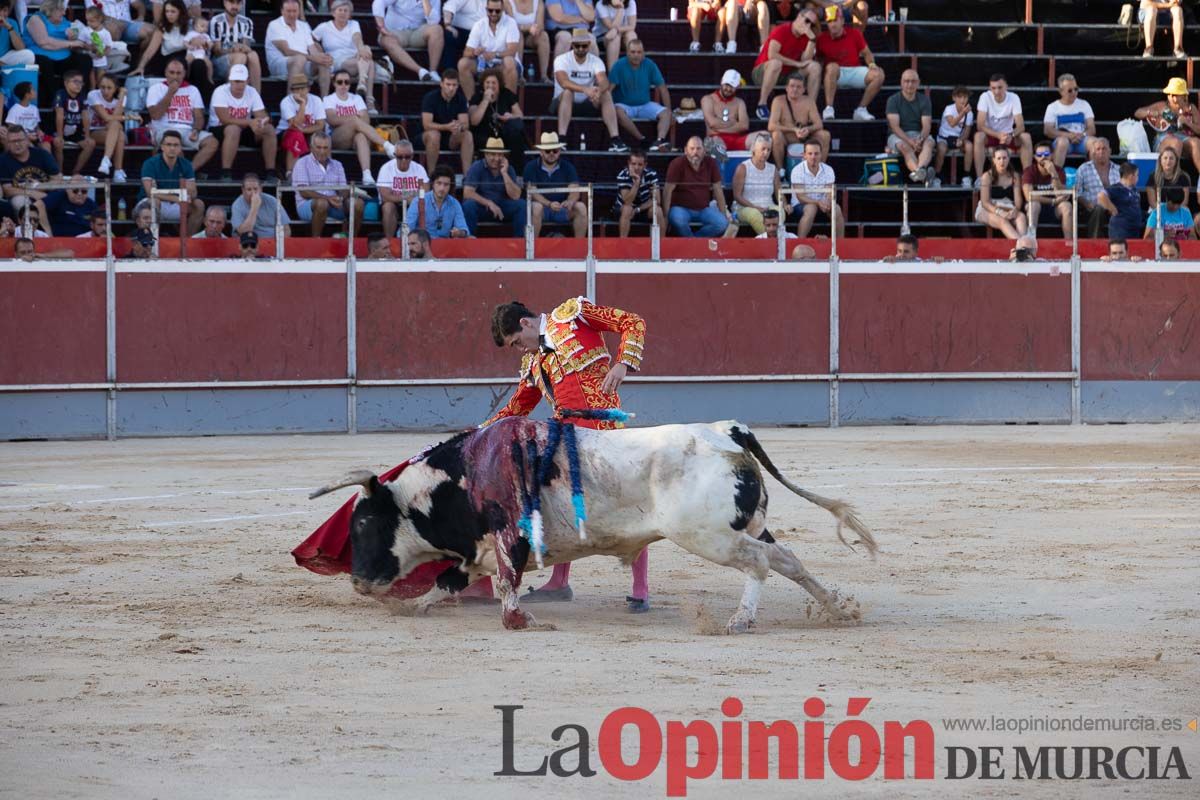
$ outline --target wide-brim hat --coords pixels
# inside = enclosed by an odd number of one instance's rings
[[[1178,77],[1174,77],[1169,80],[1162,92],[1166,95],[1189,95],[1189,90],[1186,81],[1182,78]]]
[[[563,149],[565,145],[560,141],[557,132],[543,132],[540,137],[539,143],[535,147],[540,150],[559,150]]]
[[[581,43],[591,44],[593,40],[591,35],[586,28],[578,28],[573,30],[571,40],[572,44]]]
[[[500,138],[492,137],[487,139],[486,143],[481,152],[488,153],[507,154],[508,150],[505,146],[503,141]]]

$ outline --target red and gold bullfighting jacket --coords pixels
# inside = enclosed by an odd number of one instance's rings
[[[540,328],[542,347],[537,353],[526,353],[522,360],[519,385],[507,404],[486,422],[485,426],[505,417],[530,414],[544,395],[557,412],[563,409],[608,409],[621,407],[618,394],[602,392],[601,385],[610,368],[611,357],[601,335],[602,331],[619,333],[621,338],[616,359],[632,370],[639,370],[642,361],[645,323],[640,316],[615,308],[595,305],[582,296],[566,301],[541,319]],[[617,428],[621,423],[606,421],[578,421],[584,427]]]

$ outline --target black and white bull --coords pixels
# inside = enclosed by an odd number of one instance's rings
[[[731,633],[744,631],[754,624],[760,589],[772,570],[802,585],[836,620],[853,616],[811,576],[792,551],[774,539],[766,527],[767,495],[759,465],[795,493],[831,512],[838,520],[838,537],[842,539],[842,524],[850,527],[873,556],[875,539],[847,504],[808,492],[787,480],[775,467],[752,432],[736,421],[601,431],[577,429],[577,448],[587,506],[586,540],[576,531],[566,451],[560,447],[541,489],[546,564],[564,563],[593,555],[612,555],[628,563],[647,545],[664,538],[703,558],[741,570],[748,575],[739,607],[727,624]],[[549,423],[512,418],[463,434],[432,449],[423,460],[406,468],[393,483],[381,484],[372,472],[358,471],[313,492],[312,498],[351,484],[363,487],[351,520],[352,580],[356,591],[371,596],[385,596],[395,581],[423,563],[450,557],[460,562],[439,574],[433,600],[461,590],[481,576],[495,574],[505,627],[518,630],[534,623],[533,617],[518,607],[518,588],[532,548],[517,526],[523,512],[522,491],[531,485],[530,465],[518,453],[533,436],[544,449]]]

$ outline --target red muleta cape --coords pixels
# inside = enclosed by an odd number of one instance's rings
[[[357,495],[348,500],[291,553],[298,565],[321,575],[332,575],[351,572],[352,565],[349,535],[350,523]],[[388,595],[396,598],[407,599],[421,596],[433,588],[437,575],[457,562],[449,558],[420,565],[404,576],[395,581]],[[391,482],[408,466],[418,460],[419,456],[409,459],[378,477],[381,483]]]

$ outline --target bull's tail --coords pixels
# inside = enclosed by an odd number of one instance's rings
[[[752,431],[746,428],[734,426],[730,434],[737,443],[749,450],[764,468],[777,480],[794,493],[830,512],[838,519],[837,532],[838,539],[849,548],[854,549],[853,544],[862,543],[873,558],[877,552],[877,544],[873,535],[869,529],[859,518],[854,508],[846,502],[824,497],[806,490],[793,483],[781,473],[764,450]],[[844,524],[858,535],[858,540],[852,543],[845,538],[842,530]]]
[[[380,484],[376,474],[368,470],[355,470],[309,493],[309,499],[314,499],[341,488],[352,486],[362,486],[365,495],[369,497],[379,488]]]

